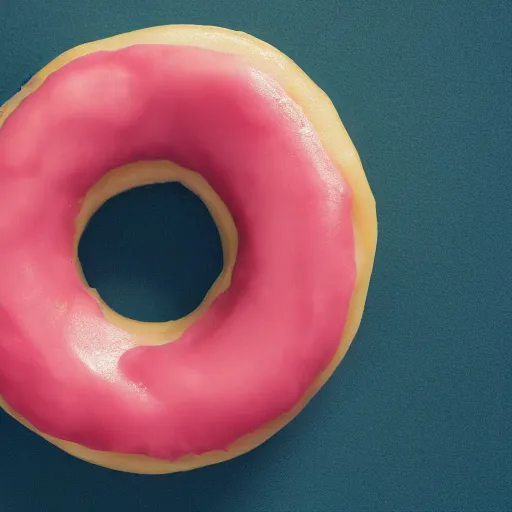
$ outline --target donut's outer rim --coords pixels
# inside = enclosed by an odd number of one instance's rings
[[[22,89],[0,108],[0,126],[22,101],[42,84],[47,76],[78,57],[101,50],[113,50],[137,44],[163,44],[195,46],[239,55],[242,59],[276,79],[288,94],[303,110],[315,129],[323,146],[350,186],[353,193],[352,215],[354,231],[357,275],[346,323],[338,349],[330,364],[317,378],[304,397],[293,409],[254,432],[236,441],[225,451],[214,451],[198,455],[191,454],[172,462],[138,455],[96,451],[77,444],[52,437],[40,432],[16,412],[0,397],[0,405],[8,413],[27,427],[66,452],[85,461],[112,469],[134,473],[161,474],[188,470],[228,460],[245,453],[260,445],[288,423],[301,411],[332,374],[345,355],[357,331],[361,320],[373,265],[377,239],[377,223],[375,202],[358,154],[332,103],[323,91],[290,59],[270,45],[254,37],[244,33],[216,27],[189,25],[169,25],[139,30],[80,45],[60,55],[32,77]]]

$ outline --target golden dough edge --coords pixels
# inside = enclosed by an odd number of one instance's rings
[[[144,456],[92,450],[80,445],[52,437],[40,432],[9,407],[0,396],[0,405],[8,413],[27,427],[71,455],[97,465],[120,471],[149,474],[162,474],[188,470],[228,460],[243,454],[257,447],[295,418],[332,374],[345,355],[359,327],[364,307],[376,249],[377,235],[376,205],[357,152],[330,99],[294,62],[272,46],[250,35],[222,28],[191,25],[169,25],[139,30],[84,44],[67,51],[55,59],[40,71],[10,100],[1,107],[0,127],[11,112],[30,94],[38,88],[47,76],[72,60],[86,54],[102,50],[112,50],[136,44],[179,44],[199,47],[236,54],[251,64],[275,78],[295,102],[299,104],[314,127],[326,151],[337,165],[353,191],[352,215],[354,229],[357,277],[344,330],[339,347],[329,366],[319,376],[303,398],[294,408],[252,433],[237,440],[225,451],[214,451],[199,455],[191,454],[172,462]]]
[[[205,179],[199,173],[182,167],[173,162],[153,160],[132,163],[110,170],[90,189],[82,200],[79,213],[75,221],[74,259],[79,273],[85,286],[94,297],[103,313],[104,318],[114,325],[129,333],[137,344],[147,346],[161,345],[174,341],[207,310],[216,297],[230,286],[238,247],[238,233],[233,219],[226,205]],[[78,256],[78,247],[81,236],[87,224],[97,210],[109,199],[127,190],[144,185],[178,181],[202,199],[215,222],[220,236],[224,262],[222,270],[197,308],[185,316],[177,320],[164,322],[144,322],[124,317],[108,306],[95,289],[91,289],[84,275]]]

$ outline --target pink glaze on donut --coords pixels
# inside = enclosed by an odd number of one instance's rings
[[[154,45],[139,45],[112,52],[99,52],[79,58],[49,76],[44,84],[21,104],[0,129],[0,393],[11,407],[44,433],[94,449],[145,455],[172,461],[186,454],[227,448],[234,441],[293,408],[334,357],[343,330],[355,281],[355,262],[350,189],[324,151],[303,112],[274,80],[230,55],[195,48]],[[137,160],[171,160],[202,174],[228,206],[239,232],[239,249],[231,285],[178,341],[157,347],[137,347],[129,334],[107,322],[77,273],[73,254],[74,222],[86,191],[109,170]]]

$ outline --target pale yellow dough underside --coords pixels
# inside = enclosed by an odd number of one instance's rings
[[[377,237],[377,225],[375,203],[357,152],[329,98],[293,61],[271,46],[247,34],[219,28],[187,25],[172,25],[141,30],[78,46],[59,56],[38,73],[12,98],[0,110],[0,126],[21,101],[39,87],[48,75],[80,56],[101,50],[113,50],[136,44],[154,44],[187,45],[235,54],[250,64],[275,78],[295,102],[300,105],[314,127],[324,147],[351,187],[354,195],[352,213],[355,238],[357,277],[346,325],[336,354],[328,368],[319,376],[303,398],[292,410],[232,444],[227,451],[215,451],[199,455],[188,455],[174,462],[170,462],[145,456],[95,451],[80,445],[52,437],[38,431],[16,412],[0,397],[0,406],[23,424],[50,442],[72,455],[89,462],[113,469],[137,473],[159,474],[188,470],[227,460],[242,454],[260,445],[294,418],[328,379],[344,356],[360,324],[374,260]],[[127,189],[149,183],[179,180],[201,197],[211,212],[221,234],[225,263],[224,270],[199,308],[188,316],[176,322],[150,324],[126,319],[113,311],[96,297],[108,319],[135,334],[141,344],[160,344],[166,339],[174,339],[207,308],[216,295],[228,287],[236,255],[237,235],[231,216],[218,196],[198,174],[167,162],[143,162],[112,171],[88,193],[77,221],[77,242],[89,218],[100,205],[113,195]]]

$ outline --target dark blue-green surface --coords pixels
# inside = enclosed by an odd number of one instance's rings
[[[89,286],[97,289],[103,299],[121,315],[147,322],[161,322],[180,319],[197,308],[223,268],[222,246],[217,228],[204,203],[189,190],[177,182],[139,187],[116,196],[102,206],[90,221],[80,241],[78,254]]]
[[[184,0],[64,1],[0,0],[0,98],[8,99],[25,79],[61,52],[77,44],[137,28],[166,23],[214,24],[244,30],[272,43],[297,61],[332,98],[359,150],[378,203],[380,237],[374,274],[363,322],[355,343],[339,370],[300,417],[263,447],[232,462],[186,474],[152,477],[120,474],[89,465],[66,456],[0,413],[0,511],[88,511],[300,512],[363,511],[511,511],[511,394],[512,272],[511,268],[512,188],[512,11],[510,1],[320,0],[316,2],[273,0]],[[118,307],[131,314],[178,315],[198,298],[216,264],[200,277],[194,270],[201,262],[196,247],[214,261],[217,240],[206,215],[192,196],[160,187],[149,234],[165,231],[163,252],[182,265],[184,275],[167,276],[136,248],[126,252],[123,268],[143,269],[131,279],[108,268],[123,251],[114,247],[105,226],[89,232],[81,250],[91,276]],[[127,241],[141,196],[127,196],[102,210],[103,222],[119,223]],[[174,224],[178,218],[180,223],[195,222],[198,235],[208,234],[212,244],[209,250]],[[163,280],[176,283],[175,295],[157,293]],[[145,217],[131,231],[143,233]],[[95,249],[104,258],[101,263],[93,258]],[[170,227],[161,227],[162,219],[169,219]],[[160,209],[166,197],[169,211]]]

